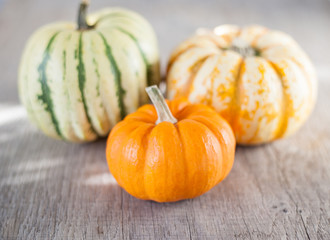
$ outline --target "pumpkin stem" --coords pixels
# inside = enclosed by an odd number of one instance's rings
[[[146,91],[155,107],[156,111],[157,111],[158,119],[156,122],[156,124],[158,124],[165,121],[175,124],[177,121],[177,120],[172,114],[160,90],[156,85],[152,85],[154,86],[147,87],[146,90]]]
[[[237,52],[243,56],[245,59],[245,57],[254,56],[258,56],[258,54],[257,50],[250,46],[246,41],[241,38],[238,37],[233,40],[232,45],[229,49]]]
[[[87,21],[86,20],[87,9],[89,4],[89,0],[82,0],[82,2],[80,4],[78,15],[78,20],[77,18],[78,26],[78,30],[86,30],[92,28],[93,26],[88,25]]]

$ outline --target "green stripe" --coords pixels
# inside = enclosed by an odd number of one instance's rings
[[[95,69],[94,71],[97,77],[97,83],[96,87],[97,97],[100,97],[101,96],[100,89],[100,77],[101,77],[99,72],[98,69],[98,65],[96,60],[93,56],[93,64]],[[100,107],[103,108],[103,104],[101,100],[100,105]]]
[[[69,104],[66,104],[67,109],[69,109],[70,104],[69,93],[68,94],[68,89],[64,84],[65,84],[66,80],[66,54],[67,54],[66,50],[63,50],[62,57],[63,67],[62,65],[63,69],[63,73],[62,80],[64,87],[65,86],[64,88],[64,92],[67,99],[69,103]]]
[[[64,50],[62,54],[63,69],[63,82],[66,76],[66,50]]]
[[[92,60],[94,68],[94,71],[97,77],[97,82],[96,87],[97,97],[101,97],[100,86],[100,82],[101,76],[99,70],[98,71],[99,67],[98,64],[96,60],[95,55],[96,55],[94,51],[95,47],[95,42],[93,41],[91,41],[92,48],[91,50],[93,53],[93,58]],[[101,99],[99,107],[101,107],[103,111],[105,111],[102,100]]]
[[[69,88],[67,82],[67,57],[68,47],[67,47],[70,42],[72,37],[72,33],[68,33],[70,34],[65,38],[65,44],[63,43],[64,50],[63,51],[62,57],[63,65],[63,74],[62,78],[63,84],[63,89],[65,97],[67,101],[67,104],[65,104],[66,109],[67,113],[70,113],[71,109],[71,102],[69,94]],[[71,119],[69,116],[69,121],[68,125],[71,125],[72,120]]]
[[[79,41],[78,52],[77,51],[78,63],[77,67],[78,75],[78,79],[79,87],[81,94],[82,101],[84,108],[86,117],[90,125],[90,130],[96,134],[97,134],[92,124],[91,118],[88,112],[88,108],[86,102],[85,95],[84,91],[86,82],[86,75],[85,68],[82,57],[83,53],[83,45],[82,36],[83,32],[80,33]]]
[[[133,35],[127,31],[120,27],[117,27],[115,28],[128,36],[133,40],[137,47],[142,57],[146,67],[147,78],[147,82],[148,86],[150,86],[154,84],[153,79],[154,78],[153,75],[152,65],[148,62],[147,58],[141,47],[137,38]]]
[[[95,54],[93,54],[93,58],[92,60],[94,68],[94,71],[97,77],[97,82],[96,89],[98,98],[101,94],[100,93],[100,77],[101,79],[100,73],[98,69],[99,67],[97,62],[95,58]],[[94,49],[95,45],[93,41],[92,41],[91,43]]]
[[[64,87],[64,93],[66,98],[68,102],[65,107],[66,107],[67,111],[70,112],[70,104],[71,106],[70,99],[67,85],[66,84],[66,77],[67,73],[66,69],[67,59],[66,61],[67,52],[64,48],[62,55],[63,69],[63,73],[62,80]]]
[[[110,63],[110,67],[112,72],[113,73],[116,87],[116,94],[118,103],[120,110],[120,115],[122,120],[126,115],[126,108],[124,102],[124,96],[126,93],[122,86],[121,81],[122,81],[121,76],[121,72],[120,72],[117,64],[113,56],[111,47],[110,46],[107,42],[105,38],[101,32],[99,32],[99,34],[101,37],[104,43],[105,47],[105,53]]]
[[[50,39],[45,50],[43,54],[43,59],[39,66],[38,65],[39,78],[38,80],[41,84],[41,92],[42,90],[42,94],[37,96],[39,100],[41,100],[44,106],[44,108],[50,115],[52,122],[59,137],[64,138],[61,132],[59,127],[59,123],[55,115],[53,101],[51,97],[51,91],[47,82],[47,78],[46,71],[47,64],[50,58],[50,56],[52,45],[56,37],[59,33],[60,32],[56,32]]]

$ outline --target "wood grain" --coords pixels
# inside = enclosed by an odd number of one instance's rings
[[[330,1],[276,1],[272,2],[257,0],[244,4],[238,1],[183,1],[128,1],[113,0],[114,5],[123,5],[142,13],[153,23],[159,38],[164,64],[173,46],[191,34],[197,26],[211,27],[223,23],[247,24],[256,22],[288,32],[301,43],[316,65],[320,80],[318,101],[312,116],[301,130],[291,138],[256,147],[237,147],[234,167],[228,178],[209,192],[196,199],[164,204],[135,199],[118,186],[110,174],[105,159],[105,138],[93,143],[79,145],[61,142],[47,138],[28,122],[24,109],[19,105],[17,93],[16,72],[21,52],[27,38],[37,27],[57,19],[74,19],[77,1],[8,0],[0,3],[0,66],[1,73],[0,102],[0,239],[330,239],[330,113],[329,109],[330,95],[330,64],[328,59],[330,35]],[[92,1],[92,8],[96,9],[107,5],[107,1]],[[308,18],[303,17],[308,12]]]

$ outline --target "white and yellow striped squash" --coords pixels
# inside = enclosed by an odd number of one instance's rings
[[[25,48],[22,58],[19,71],[19,92],[21,100],[27,110],[29,117],[46,135],[56,138],[75,142],[92,141],[98,137],[107,135],[110,129],[127,114],[133,112],[141,105],[147,102],[148,98],[144,90],[147,85],[158,84],[160,80],[159,69],[159,55],[156,37],[151,26],[143,17],[131,11],[119,8],[110,8],[89,15],[85,20],[88,25],[83,24],[78,27],[75,23],[64,22],[47,25],[36,31],[29,40]]]
[[[177,97],[184,96],[194,103],[203,103],[211,106],[221,114],[229,122],[233,129],[238,143],[243,144],[258,144],[267,142],[290,135],[300,128],[312,111],[317,96],[317,81],[314,68],[308,57],[293,39],[288,35],[278,31],[273,31],[260,26],[253,26],[242,28],[232,25],[222,25],[212,31],[206,30],[199,30],[196,35],[184,42],[176,48],[171,56],[168,67],[167,86],[167,94],[170,99]]]

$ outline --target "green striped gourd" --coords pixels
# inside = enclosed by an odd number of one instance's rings
[[[150,24],[142,17],[134,12],[119,8],[109,8],[86,16],[87,2],[80,5],[78,20],[78,25],[68,22],[49,24],[36,31],[29,40],[25,48],[21,61],[19,72],[19,92],[21,100],[27,110],[29,118],[47,135],[54,138],[77,142],[90,141],[94,140],[99,136],[105,136],[114,125],[128,114],[134,111],[141,105],[147,102],[148,98],[144,90],[147,85],[158,84],[160,79],[159,72],[159,56],[157,42],[154,32]]]

